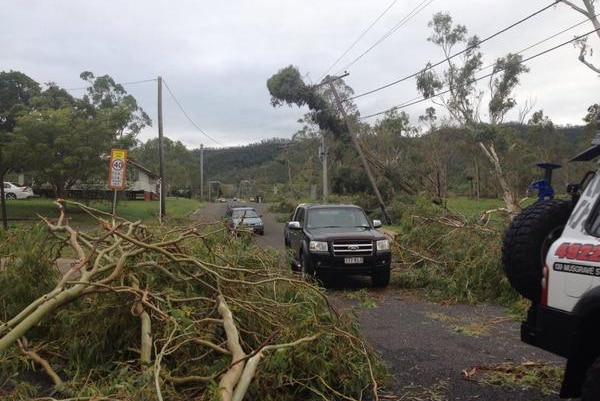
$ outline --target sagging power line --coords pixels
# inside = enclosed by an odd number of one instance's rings
[[[432,98],[441,96],[449,93],[452,89],[448,89],[426,98],[419,95],[418,100],[410,101],[395,106],[382,111],[365,116],[360,118],[363,120],[387,113],[393,111],[411,106],[420,103],[424,102]],[[574,37],[570,40],[538,53],[522,60],[521,62],[524,63],[543,55],[588,36],[593,33],[600,31],[600,27],[579,36]],[[501,69],[474,79],[464,84],[469,85],[473,83],[492,76],[493,74],[504,71],[506,69]]]
[[[144,83],[152,82],[156,82],[158,80],[155,78],[151,78],[153,79],[148,79],[136,81],[127,82],[123,83],[119,83],[119,85],[124,86],[134,85]],[[86,90],[90,87],[88,86],[85,87],[71,88],[64,89],[67,91],[71,91]]]
[[[173,99],[180,110],[189,122],[202,134],[207,138],[213,142],[220,146],[224,146],[223,144],[213,138],[209,135],[196,124],[191,118],[181,104],[171,89],[166,82],[167,81],[162,80],[166,88],[170,95]]]
[[[333,67],[339,63],[374,26],[397,2],[399,0],[393,0],[391,4],[367,27],[349,47],[333,62],[321,76],[320,82],[326,76],[330,72]]]
[[[422,11],[430,4],[436,0],[424,0],[410,12],[399,22],[391,29],[365,51],[344,67],[343,70],[347,70],[372,50],[393,34],[400,28],[417,15]]]
[[[458,52],[447,57],[427,67],[426,69],[430,69],[447,62],[458,56],[478,47],[482,44],[511,29],[556,5],[560,1],[555,1],[555,2],[527,16],[503,29]],[[422,73],[425,69],[422,69],[409,75],[384,85],[374,89],[354,96],[346,100],[351,100],[366,96],[390,87],[414,77]]]

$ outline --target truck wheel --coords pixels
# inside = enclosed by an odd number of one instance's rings
[[[600,400],[600,356],[595,361],[590,367],[587,371],[585,375],[584,380],[582,387],[582,392],[581,401],[595,401]]]
[[[505,233],[502,248],[502,262],[505,273],[509,281],[516,291],[524,297],[534,302],[539,302],[541,294],[541,281],[546,255],[551,244],[559,238],[571,212],[572,204],[571,200],[553,199],[547,201],[537,202],[521,211],[512,221]]]
[[[384,269],[376,271],[377,272],[372,273],[372,283],[374,287],[385,287],[389,284],[390,280],[390,268],[389,266]]]
[[[312,277],[314,277],[314,269],[310,265],[306,259],[304,252],[302,252],[300,258],[300,269],[301,275],[303,279],[308,279]]]

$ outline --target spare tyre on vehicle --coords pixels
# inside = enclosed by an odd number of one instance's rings
[[[502,264],[508,279],[517,292],[533,302],[539,302],[541,294],[541,282],[546,255],[551,244],[559,238],[572,210],[572,201],[568,199],[552,199],[534,203],[521,211],[512,221],[505,233],[502,248]]]

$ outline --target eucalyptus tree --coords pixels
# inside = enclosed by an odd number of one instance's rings
[[[21,154],[21,159],[27,162],[27,170],[32,173],[38,182],[49,183],[53,188],[56,196],[62,197],[77,181],[85,181],[103,176],[105,168],[100,158],[101,153],[106,152],[110,147],[113,137],[111,129],[94,117],[94,109],[87,107],[85,103],[73,97],[65,90],[60,88],[54,84],[50,84],[48,88],[37,97],[32,99],[30,109],[17,117],[14,132],[14,140],[6,146],[12,154]]]
[[[480,79],[477,75],[483,67],[483,55],[479,50],[480,39],[475,35],[469,37],[467,28],[463,25],[458,24],[454,25],[451,16],[445,13],[436,13],[428,25],[433,29],[433,33],[427,40],[439,46],[445,59],[446,69],[440,74],[433,69],[431,63],[417,76],[416,84],[419,91],[424,97],[432,100],[435,104],[444,108],[449,114],[452,121],[468,128],[474,128],[477,124],[482,122],[480,106],[485,93],[477,84]],[[509,54],[504,57],[498,58],[493,65],[493,70],[489,77],[489,100],[488,104],[489,122],[493,124],[501,123],[504,117],[516,104],[516,100],[510,96],[519,83],[520,76],[530,70],[522,64],[522,56],[513,54]],[[460,52],[455,49],[460,46],[465,46]]]
[[[493,142],[486,143],[477,139],[477,131],[483,122],[480,109],[485,93],[476,83],[481,79],[477,75],[483,66],[483,55],[479,50],[480,39],[475,35],[469,37],[467,29],[464,25],[454,24],[450,15],[445,13],[436,13],[428,26],[434,31],[427,40],[439,46],[445,58],[446,69],[440,74],[431,68],[431,64],[418,76],[416,82],[417,88],[425,98],[431,99],[433,103],[444,108],[450,116],[450,123],[455,123],[473,132],[473,154],[478,153],[474,150],[479,147],[492,165],[492,171],[502,190],[509,214],[519,208],[506,178]],[[504,57],[497,59],[489,76],[489,100],[487,110],[490,124],[495,125],[501,123],[506,115],[516,104],[516,100],[510,96],[519,83],[520,76],[529,70],[522,63],[521,55],[508,54]],[[475,169],[479,175],[478,157],[474,156]],[[461,51],[454,53],[458,46],[465,46]]]
[[[598,17],[598,12],[595,6],[596,0],[557,0],[572,8],[574,10],[584,15],[592,24],[595,30],[595,34],[600,40],[600,21]],[[578,39],[575,44],[579,51],[579,61],[581,62],[593,71],[600,74],[600,66],[596,63],[592,62],[590,59],[593,55],[593,48],[588,41],[588,36]]]
[[[92,72],[86,71],[80,74],[80,77],[89,84],[87,91],[82,100],[93,109],[93,117],[111,130],[115,144],[125,148],[133,147],[137,142],[137,136],[144,127],[153,125],[147,113],[138,105],[136,99],[126,91],[122,85],[117,83],[111,76],[105,75],[96,77]]]
[[[355,192],[363,189],[363,183],[369,179],[374,193],[379,193],[376,183],[366,172],[370,169],[365,160],[362,170],[355,157],[349,156],[346,162],[340,164],[341,156],[352,155],[355,152],[350,152],[350,143],[354,142],[345,123],[349,124],[354,131],[362,132],[367,125],[359,123],[357,110],[350,100],[353,90],[345,84],[341,78],[326,77],[323,83],[329,84],[309,85],[305,84],[297,68],[293,66],[287,66],[267,80],[267,87],[271,95],[272,106],[293,105],[309,107],[308,117],[317,124],[322,132],[331,137],[335,144],[331,149],[331,153],[336,161],[332,167],[332,188],[340,192]],[[343,105],[346,116],[346,122],[341,110],[335,106],[332,98],[334,94],[329,82],[333,85]],[[354,145],[357,152],[361,152],[359,138]],[[385,208],[380,201],[380,207]],[[361,157],[361,161],[365,159]]]
[[[397,189],[410,195],[414,195],[419,187],[422,175],[421,168],[424,155],[418,149],[418,143],[415,139],[419,132],[417,128],[411,124],[409,115],[403,111],[391,110],[385,114],[383,118],[377,121],[373,127],[361,136],[361,143],[366,144],[369,160],[383,175],[390,183],[390,195],[395,195]]]
[[[181,193],[191,191],[197,184],[199,187],[199,164],[191,151],[180,141],[174,141],[168,138],[164,138],[165,173],[169,190],[175,195]],[[139,145],[131,150],[130,155],[135,161],[155,172],[159,172],[159,142],[158,138],[153,138],[144,143]]]
[[[137,104],[136,100],[109,76],[95,77],[91,72],[83,72],[80,77],[90,84],[86,95],[81,99],[75,98],[65,90],[52,83],[45,90],[30,98],[28,108],[23,110],[15,119],[13,140],[6,146],[7,151],[20,155],[20,160],[27,164],[28,171],[32,173],[37,181],[51,184],[56,196],[61,196],[77,182],[105,179],[106,167],[99,157],[114,147],[122,147],[129,148],[135,144],[137,135],[143,127],[150,124],[150,120],[146,114]]]

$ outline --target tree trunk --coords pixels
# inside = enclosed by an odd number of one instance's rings
[[[494,175],[503,193],[503,196],[508,214],[512,216],[519,210],[519,206],[511,189],[507,182],[502,169],[499,158],[492,143],[489,148],[480,142],[480,146],[492,164]]]

